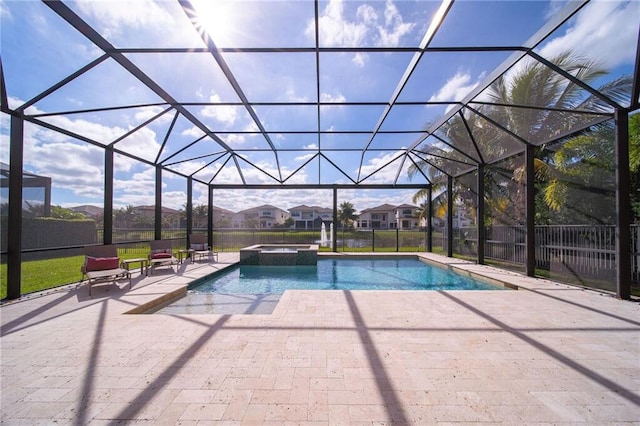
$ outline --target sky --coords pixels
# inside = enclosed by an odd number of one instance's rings
[[[222,142],[243,155],[238,164],[247,183],[275,183],[274,177],[298,184],[346,183],[369,176],[363,183],[425,183],[424,177],[409,178],[401,154],[419,138],[417,134],[347,134],[340,131],[421,130],[450,110],[450,105],[394,105],[383,122],[385,106],[301,106],[255,106],[251,112],[242,106],[218,105],[190,105],[186,109],[217,134]],[[397,87],[412,63],[413,53],[321,53],[317,84],[315,53],[242,54],[227,52],[222,56],[247,99],[252,102],[352,102],[388,102],[396,96],[402,102],[450,102],[460,100],[485,81],[492,71],[510,57],[511,52],[477,53],[425,53],[402,88]],[[192,144],[204,133],[183,117],[160,105],[62,115],[53,113],[164,102],[160,97],[109,59],[27,108],[27,114],[44,114],[41,120],[91,138],[105,145],[117,140],[116,149],[153,162],[157,158],[178,172],[216,183],[242,183],[237,167],[215,140]],[[10,106],[17,107],[99,57],[104,53],[39,1],[0,1],[0,50]],[[421,43],[441,3],[437,1],[361,1],[333,0],[319,2],[319,46],[324,47],[415,47]],[[218,47],[315,47],[314,2],[306,1],[195,2],[198,22]],[[64,2],[116,47],[201,48],[205,44],[176,1],[92,1]],[[605,1],[592,2],[534,50],[547,59],[566,49],[595,59],[614,76],[632,72],[640,17],[640,1]],[[464,1],[455,2],[430,43],[431,47],[520,46],[566,5],[561,1]],[[101,148],[29,123],[25,125],[24,170],[53,178],[52,204],[67,206],[90,204],[101,206],[105,159]],[[169,53],[155,54],[128,52],[126,58],[161,85],[176,101],[196,103],[233,103],[241,100],[210,54]],[[302,204],[332,206],[331,190],[221,190],[214,191],[214,205],[235,211],[267,203],[285,209]],[[155,169],[125,155],[115,154],[114,207],[154,204]],[[349,201],[359,210],[382,204],[410,203],[415,190],[339,190],[339,202]],[[186,179],[167,171],[163,175],[163,206],[179,209],[186,205]],[[8,163],[9,118],[1,115],[0,161]],[[206,185],[194,186],[194,204],[207,204]],[[158,118],[126,138],[117,139],[154,116]],[[252,111],[269,135],[269,140],[260,135]],[[318,115],[322,134],[286,133],[318,129]],[[318,159],[320,150],[331,160]],[[270,146],[281,150],[276,156]]]

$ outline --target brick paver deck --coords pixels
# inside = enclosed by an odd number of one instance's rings
[[[39,297],[31,297],[1,306],[1,421],[6,424],[98,424],[134,423],[159,425],[232,424],[408,424],[463,423],[616,424],[640,421],[640,304],[593,292],[434,255],[422,255],[521,286],[519,291],[286,291],[271,315],[178,315],[124,314],[146,309],[163,295],[180,293],[187,282],[238,260],[238,253],[221,253],[219,263],[183,264],[174,272],[159,270],[149,278],[134,276],[133,288],[94,285],[90,299],[87,286],[72,287]]]

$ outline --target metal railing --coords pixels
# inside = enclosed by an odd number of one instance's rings
[[[548,271],[549,276],[556,277],[572,282],[599,282],[606,288],[616,280],[616,249],[615,226],[603,225],[552,225],[550,226],[535,226],[535,248],[536,268],[541,271]],[[526,227],[519,226],[502,226],[486,227],[485,259],[524,267],[526,260]],[[473,255],[477,254],[477,227],[454,228],[453,249],[455,253]],[[640,225],[630,226],[631,244],[632,281],[636,284],[640,283]],[[446,248],[446,230],[442,228],[441,246]]]
[[[134,241],[149,241],[154,239],[155,233],[153,228],[113,228],[112,238],[113,244],[124,243]],[[186,229],[162,229],[162,239],[177,239],[179,238],[186,239]],[[104,230],[101,228],[96,228],[96,241],[104,241]]]
[[[398,230],[368,230],[338,229],[336,245],[339,251],[425,251],[426,232],[415,230],[410,231]],[[260,229],[215,229],[213,235],[214,245],[217,251],[237,251],[243,247],[258,244],[321,244],[321,230],[307,230],[285,229],[272,230]],[[328,242],[325,246],[325,250],[332,250],[332,244]]]

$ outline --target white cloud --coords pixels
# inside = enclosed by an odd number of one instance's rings
[[[376,157],[370,158],[361,168],[360,179],[364,178],[375,172],[375,174],[368,178],[365,182],[368,183],[390,183],[394,181],[397,174],[397,171],[401,160],[397,159],[406,152],[402,149],[394,152],[383,153]],[[395,159],[392,164],[386,165],[391,161]]]
[[[92,140],[105,144],[111,143],[117,138],[125,133],[128,130],[117,126],[111,127],[81,119],[77,119],[73,120],[65,116],[52,116],[45,119],[50,123],[64,129],[69,129],[80,135],[90,135]],[[67,139],[68,137],[64,135],[56,133],[55,137]]]
[[[190,175],[200,169],[206,165],[206,163],[202,161],[188,161],[176,164],[171,166],[171,169],[177,172],[181,173],[185,175]],[[162,176],[166,176],[172,178],[183,179],[181,176],[171,173],[167,173]]]
[[[156,133],[149,128],[145,127],[145,128],[140,129],[122,141],[115,144],[116,148],[141,158],[149,158],[151,154],[154,158],[161,146],[156,139]],[[125,162],[134,160],[124,160]]]
[[[332,191],[319,189],[298,189],[296,190],[279,189],[275,190],[243,190],[240,192],[236,190],[214,190],[214,205],[236,212],[265,204],[269,204],[285,210],[302,204],[311,205],[316,205],[328,208],[332,207]]]
[[[357,66],[361,68],[365,65],[368,58],[368,56],[361,52],[357,52],[352,59],[352,62]]]
[[[330,0],[326,7],[319,18],[319,35],[322,45],[331,46],[360,46],[365,39],[368,31],[367,25],[370,21],[364,21],[364,17],[360,17],[360,21],[350,21],[344,17],[344,5],[342,0]],[[315,35],[314,21],[310,21],[307,26],[306,33],[312,39]]]
[[[92,199],[99,199],[102,195],[104,183],[104,148],[82,142],[63,134],[25,122],[24,135],[25,168],[42,175],[51,177],[53,186],[57,188],[69,190],[77,196]],[[90,135],[93,139],[105,143],[109,143],[129,130],[118,127],[110,127],[80,119],[73,120],[68,117],[53,116],[48,118],[49,122],[59,127],[72,130],[81,135]],[[142,128],[115,146],[130,153],[143,157],[150,152],[157,152],[160,146],[156,141],[156,133],[148,128]],[[140,163],[126,156],[118,155],[114,165],[116,172],[125,172],[131,170]],[[137,179],[127,185],[127,190],[131,190],[141,181]],[[32,106],[29,113],[37,114],[43,112]],[[11,98],[10,104],[22,104],[22,100]]]
[[[117,126],[111,127],[85,120],[80,118],[76,119],[68,118],[71,116],[50,116],[43,120],[58,127],[70,130],[77,134],[90,137],[94,141],[105,144],[109,144],[132,128],[122,128]],[[69,140],[69,137],[57,132],[50,131],[45,140],[49,141],[54,140],[62,141]],[[24,101],[11,97],[8,100],[12,108],[17,107],[24,104]],[[25,111],[29,114],[39,114],[45,112],[32,105]]]
[[[324,46],[339,46],[358,47],[367,45],[376,47],[383,46],[395,47],[399,45],[402,38],[409,34],[414,28],[416,24],[405,22],[392,0],[386,0],[384,10],[380,14],[372,5],[366,4],[361,5],[357,8],[353,19],[346,16],[344,0],[330,0],[318,19],[320,44]],[[312,41],[315,37],[315,21],[310,19],[305,30],[305,35]],[[363,66],[366,60],[366,54],[358,53],[354,55],[353,61],[356,65]]]
[[[637,45],[638,29],[638,24],[640,20],[640,4],[636,1],[623,2],[615,1],[591,2],[580,12],[575,20],[562,36],[554,38],[543,46],[540,52],[542,56],[549,58],[568,50],[589,58],[596,58],[605,68],[610,69],[624,63],[632,63],[635,59],[635,50],[619,48],[623,46],[633,46]]]
[[[290,102],[308,102],[308,98],[305,96],[299,96],[295,93],[295,89],[293,87],[289,87],[285,92],[284,95],[285,93],[284,99]]]
[[[254,167],[243,165],[243,175],[248,183],[249,182],[260,184],[273,184],[278,183],[273,179],[264,173],[269,173],[272,177],[278,178],[279,176],[277,169],[270,164],[258,162],[256,165],[258,169]],[[287,175],[283,169],[283,175]]]
[[[225,184],[238,184],[242,183],[236,167],[235,162],[231,161],[221,170],[222,164],[215,163],[206,169],[211,173],[211,176],[217,175],[215,178],[214,183]]]
[[[232,134],[225,135],[221,138],[230,145],[237,146],[245,143],[259,136],[258,134],[242,134],[230,133]],[[248,132],[258,132],[259,130],[255,122],[252,121],[244,127],[243,131]]]
[[[341,103],[346,101],[346,100],[345,96],[340,93],[339,93],[335,95],[329,93],[323,92],[320,95],[320,101],[322,102],[335,103]]]
[[[195,139],[202,137],[204,133],[201,129],[195,126],[193,126],[181,132],[181,135],[193,137]]]
[[[52,185],[56,188],[71,190],[77,196],[96,198],[102,195],[104,183],[104,149],[88,144],[74,141],[70,138],[63,139],[59,137],[51,139],[55,132],[25,123],[24,132],[24,168],[40,175],[47,176],[52,179]]]
[[[4,0],[0,0],[0,17],[2,17],[2,19],[13,19],[13,17]]]
[[[431,102],[448,101],[459,100],[461,99],[478,85],[478,82],[471,82],[471,75],[468,73],[457,72],[452,78],[447,81],[445,85],[440,88],[441,89],[428,100]]]
[[[413,29],[414,25],[413,23],[407,23],[403,22],[403,19],[392,0],[387,0],[384,13],[385,19],[385,24],[377,26],[379,37],[379,44],[385,46],[398,46],[402,37],[408,34]]]
[[[187,194],[183,191],[163,191],[162,196],[162,206],[172,208],[177,210],[181,210],[186,203],[187,199]]]
[[[279,178],[279,174],[275,162],[250,160],[251,164],[239,158],[238,163],[242,170],[242,174],[246,182],[252,184],[275,184],[278,182],[271,177]],[[203,180],[208,180],[218,173],[213,182],[215,184],[242,184],[234,161],[229,161],[221,171],[222,163],[213,164],[207,167],[202,171],[198,173],[197,177]],[[303,184],[307,182],[307,176],[305,171],[301,170],[294,176],[287,180],[287,184]],[[288,177],[297,167],[292,168],[281,163],[280,168],[283,179]]]
[[[236,145],[244,144],[248,139],[248,137],[254,137],[255,135],[232,133],[217,136],[228,145]],[[190,137],[195,140],[203,136],[204,132],[197,127],[193,126],[181,132],[181,135]],[[253,131],[256,125],[249,125],[244,129],[247,131]]]
[[[545,14],[545,19],[549,19],[559,12],[567,4],[567,0],[551,0],[548,5],[547,7],[547,11]]]
[[[295,160],[298,161],[303,162],[308,160],[314,157],[317,153],[309,153],[307,154],[306,154],[295,157]]]
[[[559,54],[569,51],[587,58],[596,59],[599,66],[609,71],[620,64],[627,63],[632,64],[635,59],[635,51],[631,49],[621,49],[620,46],[634,46],[637,42],[637,33],[640,20],[640,4],[636,1],[626,2],[603,1],[590,3],[584,7],[565,29],[564,33],[551,38],[540,46],[538,54],[550,60]],[[511,81],[513,77],[534,62],[533,58],[527,56],[518,62],[506,72],[506,81]]]
[[[369,5],[365,4],[358,7],[356,14],[359,19],[366,24],[375,25],[378,18],[378,16],[374,8]]]
[[[340,93],[334,94],[324,92],[320,94],[320,102],[333,103],[338,103],[336,104],[342,103],[346,101],[346,97]],[[343,110],[343,105],[322,105],[321,108],[323,112],[335,112]]]
[[[134,117],[137,123],[141,123],[149,119],[150,119],[164,110],[164,108],[157,106],[153,106],[137,110],[134,115]],[[160,117],[155,120],[154,123],[167,122],[171,121],[173,116],[171,112],[167,112]]]
[[[148,167],[142,171],[131,174],[128,178],[114,177],[114,205],[125,206],[129,204],[136,205],[155,204],[155,168]]]
[[[246,135],[242,134],[241,134],[231,133],[233,134],[225,135],[223,139],[227,144],[236,146],[242,144],[246,142]]]
[[[206,106],[201,109],[200,113],[205,117],[212,118],[217,121],[227,126],[233,125],[237,119],[238,115],[237,107],[233,106]],[[209,98],[210,103],[220,103],[221,99],[218,95],[214,93]]]
[[[106,1],[89,1],[75,3],[80,11],[96,19],[101,33],[108,38],[118,36],[122,34],[128,29],[140,29],[155,28],[159,31],[164,28],[171,28],[175,23],[172,16],[154,2],[149,0],[139,0],[132,2]]]
[[[251,121],[251,122],[247,124],[243,130],[249,132],[255,132],[259,131],[259,129],[257,125],[254,121]]]
[[[155,182],[155,177],[156,171],[154,167],[148,166],[150,167],[146,167],[143,171],[134,173],[131,179],[141,181],[146,183],[151,182]],[[149,191],[149,190],[141,192],[153,192],[154,190]]]

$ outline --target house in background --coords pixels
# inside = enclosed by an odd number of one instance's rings
[[[212,207],[213,215],[213,224],[214,228],[229,228],[233,227],[233,219],[235,213],[229,210],[215,206]],[[194,228],[195,226],[195,217],[194,220]],[[205,223],[204,227],[208,226]]]
[[[320,229],[322,224],[329,225],[333,220],[333,211],[332,209],[315,206],[300,205],[289,209],[290,216],[294,221],[294,229]]]
[[[182,212],[178,210],[173,209],[166,207],[162,207],[161,210],[162,220],[164,225],[173,228],[178,228],[180,227]],[[151,205],[145,206],[139,206],[135,207],[136,213],[143,217],[152,221],[155,219],[155,206]]]
[[[414,205],[407,204],[403,204],[398,206],[394,210],[394,216],[396,224],[397,229],[404,230],[416,229],[420,226],[418,207]]]
[[[395,219],[395,206],[388,204],[384,204],[379,206],[362,210],[359,216],[356,227],[364,229],[395,229],[396,224]]]
[[[414,205],[404,204],[397,206],[389,204],[384,204],[379,206],[362,210],[357,223],[357,227],[363,229],[391,229],[410,230],[417,229],[422,225],[418,213],[419,207]]]
[[[80,213],[86,217],[91,219],[95,219],[103,215],[104,208],[92,205],[82,205],[80,206],[71,207],[70,210]]]
[[[264,205],[248,209],[238,212],[233,215],[233,228],[272,228],[278,225],[284,224],[285,220],[290,216],[288,212],[272,205]]]
[[[453,210],[453,228],[463,228],[473,226],[475,222],[475,219],[471,218],[466,208],[463,204],[456,203]]]

